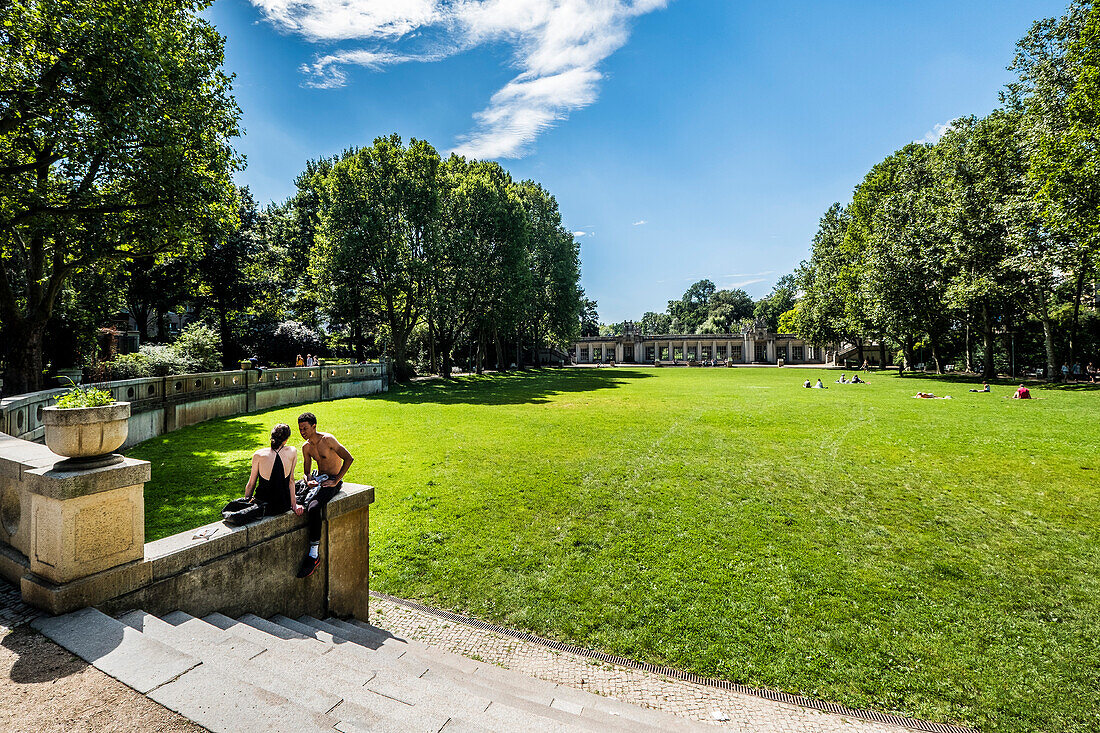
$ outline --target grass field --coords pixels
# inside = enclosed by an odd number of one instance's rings
[[[577,644],[748,684],[997,731],[1100,731],[1100,390],[1038,389],[1032,402],[1010,400],[1011,386],[995,384],[993,394],[969,394],[967,383],[872,375],[868,386],[834,384],[838,373],[788,369],[636,369],[568,370],[462,379],[453,384],[425,383],[377,396],[289,408],[197,425],[143,444],[129,452],[154,464],[145,499],[148,540],[216,519],[220,503],[243,492],[251,451],[266,444],[269,427],[310,408],[358,457],[348,479],[377,486],[372,527],[372,588]],[[917,389],[952,395],[953,400],[911,400]],[[800,382],[821,375],[830,390],[805,390]]]

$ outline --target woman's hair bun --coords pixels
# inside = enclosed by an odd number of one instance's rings
[[[273,450],[278,450],[289,438],[291,434],[291,428],[286,424],[279,423],[271,431],[271,446]]]

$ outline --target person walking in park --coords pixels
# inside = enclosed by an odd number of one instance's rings
[[[302,355],[298,354],[296,358],[295,367],[302,367],[306,366],[306,362]]]
[[[321,535],[321,510],[340,490],[343,479],[354,460],[349,451],[331,434],[317,431],[317,417],[312,412],[305,412],[298,417],[299,432],[306,441],[302,448],[304,477],[299,484],[304,493],[303,505],[307,514],[309,547],[296,576],[303,579],[312,574],[319,563],[319,546]],[[311,470],[315,461],[317,466],[316,470]]]
[[[1063,383],[1068,383],[1069,379],[1069,367],[1067,363],[1063,363],[1061,370],[1063,381]]]

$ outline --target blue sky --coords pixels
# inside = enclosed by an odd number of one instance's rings
[[[996,107],[1016,42],[1039,17],[1061,15],[1066,3],[1045,0],[849,2],[705,0],[218,0],[206,14],[227,39],[226,68],[237,76],[234,86],[246,133],[237,146],[249,163],[237,177],[263,202],[287,199],[307,159],[329,155],[391,133],[428,140],[444,154],[452,150],[500,161],[515,177],[536,179],[556,195],[565,221],[581,243],[583,284],[605,323],[639,317],[647,310],[660,311],[697,279],[709,278],[722,287],[741,287],[757,298],[806,257],[821,215],[833,201],[845,201],[870,167],[906,142],[924,139],[956,116],[987,113]]]

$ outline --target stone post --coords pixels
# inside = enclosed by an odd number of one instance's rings
[[[129,572],[140,568],[144,555],[144,485],[151,475],[149,462],[127,458],[110,465],[82,468],[63,463],[43,445],[22,443],[23,457],[16,460],[23,464],[20,480],[12,487],[23,496],[22,504],[26,509],[19,521],[29,523],[25,534],[12,545],[26,556],[25,571],[20,580],[21,593],[25,601],[55,614],[62,613],[93,604],[140,580],[139,573]]]
[[[244,380],[246,387],[246,412],[249,413],[256,411],[256,385],[260,374],[257,370],[249,369],[244,371]]]

